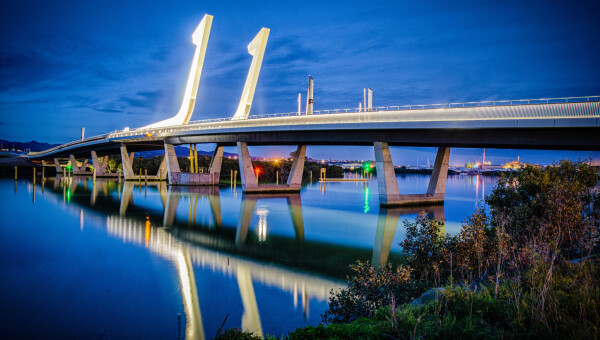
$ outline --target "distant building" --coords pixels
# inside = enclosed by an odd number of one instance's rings
[[[502,166],[503,169],[519,169],[524,168],[526,165],[533,166],[538,168],[542,168],[542,166],[537,164],[530,164],[521,162],[519,160],[515,161],[509,162]]]

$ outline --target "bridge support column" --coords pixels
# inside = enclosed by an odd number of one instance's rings
[[[173,179],[178,177],[177,174],[181,173],[179,164],[175,150],[173,145],[164,143],[165,153],[166,164],[168,176],[168,183],[175,186]]]
[[[211,165],[211,171],[215,170],[215,173],[184,173],[180,171],[176,153],[173,145],[165,143],[165,150],[166,166],[168,174],[168,185],[188,185],[195,186],[218,185],[218,177],[220,177],[220,164],[222,160],[223,146],[219,151],[219,146],[215,151],[215,155],[213,158],[213,162]]]
[[[374,147],[377,170],[377,176],[379,192],[380,205],[385,206],[392,206],[430,204],[443,204],[445,195],[446,177],[447,177],[450,148],[446,147],[439,147],[427,193],[425,194],[418,194],[400,195],[397,183],[388,143],[384,142],[375,142]]]
[[[450,147],[439,147],[437,153],[435,162],[427,193],[432,196],[439,197],[443,200],[445,196],[445,192],[448,169],[450,151]]]
[[[73,173],[73,174],[78,175],[89,175],[92,173],[87,171],[86,170],[88,162],[88,158],[84,160],[81,166],[79,166],[79,164],[74,156],[71,153],[70,157]]]
[[[168,175],[167,158],[166,153],[162,160],[158,170],[157,175],[159,181],[166,180],[167,180]]]
[[[287,185],[291,188],[295,188],[300,189],[302,182],[303,173],[306,153],[306,145],[299,145],[297,149],[287,182]]]
[[[63,174],[64,170],[59,161],[57,158],[54,158],[54,163],[57,175],[58,174]]]
[[[106,174],[106,169],[108,162],[108,156],[104,156],[102,162],[99,161],[96,151],[91,151],[92,163],[93,166],[96,171],[96,176],[101,176]]]
[[[300,145],[297,150],[287,183],[284,185],[258,185],[254,170],[249,153],[247,143],[243,142],[237,142],[238,158],[243,192],[248,193],[270,193],[293,192],[300,192],[306,152],[306,145]]]
[[[251,190],[255,191],[259,187],[255,175],[254,170],[248,150],[247,143],[243,142],[237,142],[238,157],[240,172],[240,176],[241,180],[242,188],[244,192]]]
[[[132,166],[135,154],[133,151],[130,155],[127,150],[126,145],[121,145],[120,149],[121,153],[121,157],[123,172],[125,180],[136,180],[135,175]]]
[[[395,200],[400,195],[395,174],[388,143],[384,142],[374,142],[374,148],[376,163],[377,177],[379,193],[379,198],[380,204],[384,206]]]
[[[209,170],[209,172],[211,175],[212,184],[214,185],[218,185],[220,180],[220,176],[223,156],[224,148],[225,147],[217,145],[213,154]]]

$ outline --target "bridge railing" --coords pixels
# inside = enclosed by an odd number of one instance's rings
[[[349,113],[360,113],[388,111],[420,110],[431,109],[463,108],[478,107],[504,106],[527,105],[564,103],[587,102],[591,102],[600,101],[600,96],[584,96],[582,97],[568,97],[546,98],[529,99],[485,101],[475,102],[448,103],[438,104],[423,104],[395,106],[387,106],[375,107],[368,109],[351,108],[341,109],[319,110],[313,111],[313,115],[326,114]],[[281,117],[299,115],[305,115],[307,112],[299,112],[295,112],[251,115],[247,119],[266,118]],[[197,120],[189,123],[197,124],[212,121],[210,120]]]
[[[582,97],[568,97],[546,98],[528,99],[487,101],[454,103],[432,104],[405,105],[399,106],[385,106],[359,110],[358,108],[319,110],[313,111],[312,115],[321,115],[351,113],[364,113],[375,112],[398,111],[437,109],[460,108],[503,106],[528,105],[562,103],[587,102],[600,101],[600,96],[584,96]],[[227,118],[217,118],[191,121],[186,125],[181,126],[163,127],[157,130],[155,129],[142,130],[118,131],[111,133],[111,136],[133,136],[148,133],[161,133],[190,130],[194,129],[193,125],[230,121],[235,120],[229,117]],[[283,117],[306,115],[306,112],[299,112],[294,112],[269,114],[257,114],[249,116],[247,119],[257,119]]]

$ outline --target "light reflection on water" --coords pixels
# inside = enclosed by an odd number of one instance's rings
[[[429,218],[446,218],[446,233],[457,233],[462,221],[484,203],[483,198],[494,186],[496,178],[481,176],[448,176],[445,205],[403,208],[379,208],[376,177],[367,183],[313,183],[304,187],[301,194],[245,195],[236,187],[168,187],[163,183],[118,182],[113,180],[97,179],[95,185],[90,178],[63,178],[59,176],[34,185],[30,182],[2,180],[0,189],[9,202],[3,205],[5,220],[0,241],[0,268],[5,286],[0,302],[18,311],[27,307],[27,312],[11,314],[4,319],[16,328],[8,336],[29,338],[41,335],[53,337],[96,336],[104,331],[121,337],[130,333],[150,338],[174,337],[179,332],[187,338],[212,338],[227,316],[225,327],[240,327],[261,334],[283,335],[299,326],[317,323],[326,306],[330,290],[342,287],[348,265],[357,259],[369,260],[376,266],[398,258],[404,231],[401,220],[413,220],[420,211],[425,211]],[[427,191],[428,175],[398,175],[401,193],[418,193]],[[32,322],[50,325],[40,332],[25,326]],[[110,291],[110,304],[98,291]],[[179,312],[184,320],[181,327],[177,326],[176,316]],[[77,293],[77,297],[56,292],[66,290]],[[30,264],[21,268],[15,262],[23,261]],[[65,313],[40,313],[49,309]],[[141,285],[145,294],[141,296],[137,290]],[[65,324],[78,326],[65,329]]]

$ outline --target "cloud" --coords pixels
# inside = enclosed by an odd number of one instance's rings
[[[5,50],[0,53],[0,91],[7,91],[37,83],[56,76],[65,65],[58,61],[53,59],[43,52],[32,49],[26,49],[22,50]]]
[[[92,107],[93,110],[101,112],[114,113],[122,113],[123,111],[124,110],[110,108],[108,107]]]
[[[295,65],[301,63],[318,63],[324,55],[303,42],[301,38],[297,36],[287,36],[285,37],[278,37],[271,40],[267,46],[267,52],[265,60],[266,64],[271,65],[286,66]]]
[[[121,102],[127,106],[137,108],[154,109],[159,101],[163,96],[164,91],[159,90],[155,91],[141,91],[137,92],[134,96],[124,96],[120,98],[120,102]]]

